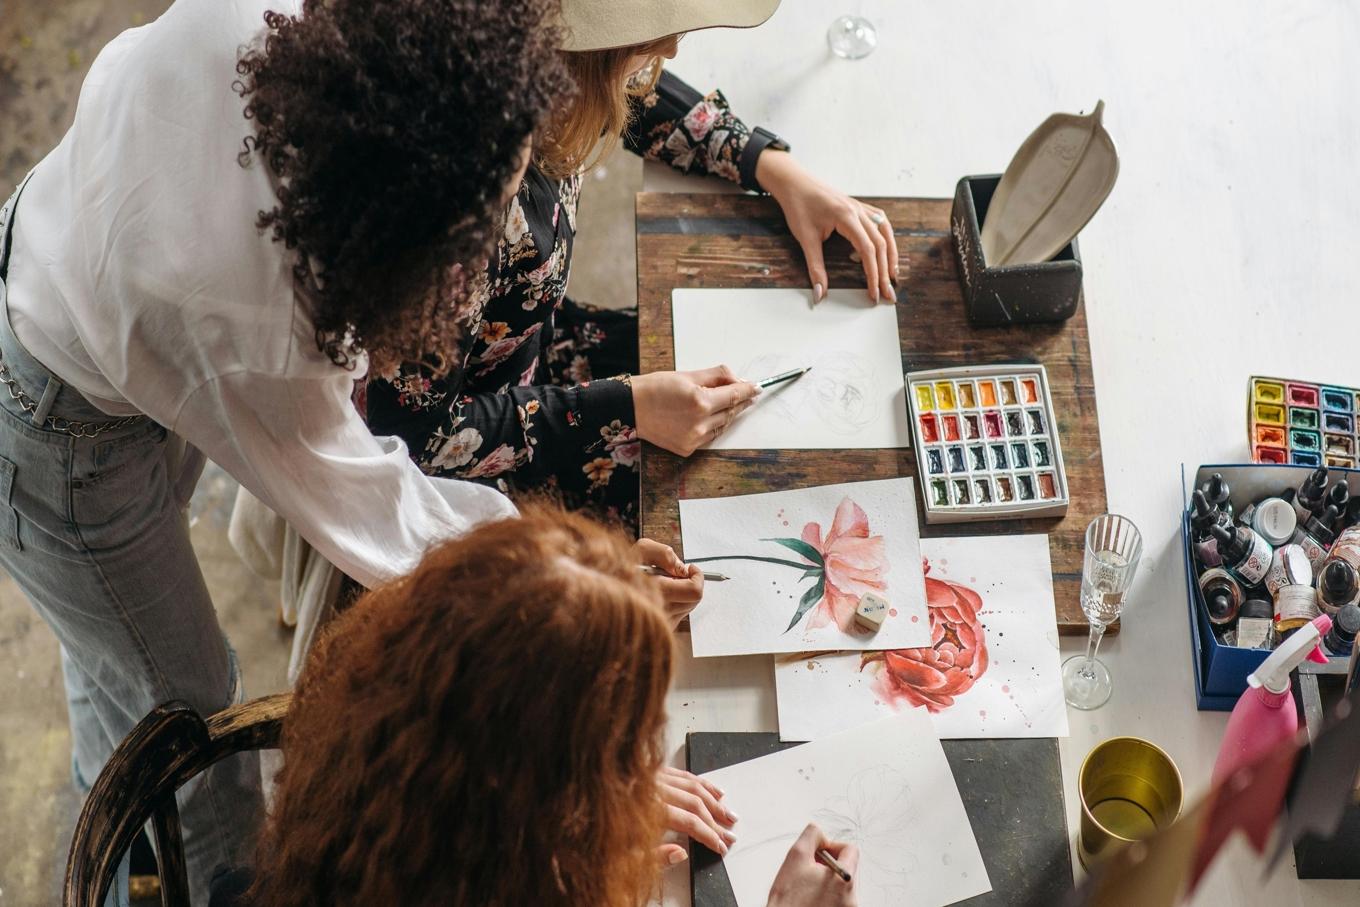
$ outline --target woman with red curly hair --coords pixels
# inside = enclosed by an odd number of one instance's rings
[[[156,704],[179,698],[208,715],[241,698],[240,680],[193,551],[183,510],[208,456],[285,517],[311,544],[358,581],[373,586],[411,569],[431,544],[514,510],[495,489],[421,475],[398,440],[373,437],[350,402],[369,362],[428,361],[436,370],[452,355],[467,305],[460,265],[479,267],[527,161],[530,138],[574,89],[556,52],[555,5],[515,0],[180,0],[155,22],[120,34],[98,55],[82,88],[73,125],[0,212],[0,558],[61,642],[78,786],[88,786],[117,742]],[[190,883],[202,896],[212,867],[248,852],[261,805],[257,763],[245,756],[220,764],[180,793]]]
[[[675,814],[704,816],[704,841],[723,852],[732,821],[715,786],[663,765],[664,703],[672,672],[672,638],[657,588],[638,572],[630,544],[621,536],[581,517],[543,511],[488,526],[432,551],[412,575],[369,593],[332,624],[304,670],[283,730],[284,763],[248,893],[228,899],[226,892],[244,887],[241,873],[221,878],[218,900],[258,907],[441,905],[452,907],[641,907],[654,890],[660,869],[686,857],[679,844],[658,844]],[[850,907],[854,890],[814,860],[815,849],[823,845],[852,867],[857,859],[854,846],[829,842],[812,827],[793,848],[770,893],[772,907]]]

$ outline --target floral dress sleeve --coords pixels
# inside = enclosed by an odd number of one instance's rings
[[[761,152],[768,147],[786,151],[789,145],[762,129],[752,130],[731,112],[727,100],[717,89],[705,96],[664,69],[655,89],[634,103],[634,121],[624,137],[625,147],[647,159],[665,163],[687,173],[719,176],[752,191],[762,191],[755,177],[755,163]]]

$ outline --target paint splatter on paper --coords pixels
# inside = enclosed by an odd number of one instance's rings
[[[930,645],[913,648],[845,653],[783,660],[775,666],[780,730],[784,740],[811,740],[918,705],[928,709],[941,738],[1067,736],[1068,728],[1062,689],[1047,537],[1035,535],[922,540]]]

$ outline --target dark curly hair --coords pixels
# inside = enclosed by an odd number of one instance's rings
[[[638,907],[652,891],[659,870],[653,849],[663,833],[664,811],[655,780],[663,761],[664,703],[672,672],[673,642],[656,587],[641,574],[627,539],[579,515],[530,507],[520,518],[494,523],[432,550],[411,575],[370,592],[331,624],[307,663],[282,730],[283,763],[271,812],[258,845],[255,886],[245,902],[262,907],[373,907],[377,905],[476,907]]]
[[[300,18],[267,11],[265,35],[238,56],[236,85],[255,128],[239,158],[244,167],[258,154],[277,178],[278,207],[260,212],[258,226],[297,253],[295,275],[310,287],[318,346],[337,364],[348,365],[356,352],[367,351],[376,371],[400,361],[424,362],[442,374],[457,343],[465,291],[460,266],[477,269],[488,252],[509,183],[522,161],[526,143],[554,106],[569,99],[575,90],[558,52],[557,3],[546,0],[306,0]]]

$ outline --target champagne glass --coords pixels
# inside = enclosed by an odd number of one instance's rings
[[[877,34],[874,25],[868,20],[860,16],[850,15],[842,15],[833,21],[827,33],[828,45],[834,54],[843,59],[855,60],[868,56],[877,46]]]
[[[1086,653],[1068,659],[1063,665],[1062,675],[1066,702],[1074,707],[1086,710],[1098,708],[1106,703],[1111,695],[1112,683],[1108,668],[1094,656],[1108,625],[1120,617],[1126,594],[1133,580],[1141,554],[1142,544],[1141,535],[1133,523],[1123,516],[1106,513],[1091,521],[1086,532],[1080,604],[1091,626]]]

